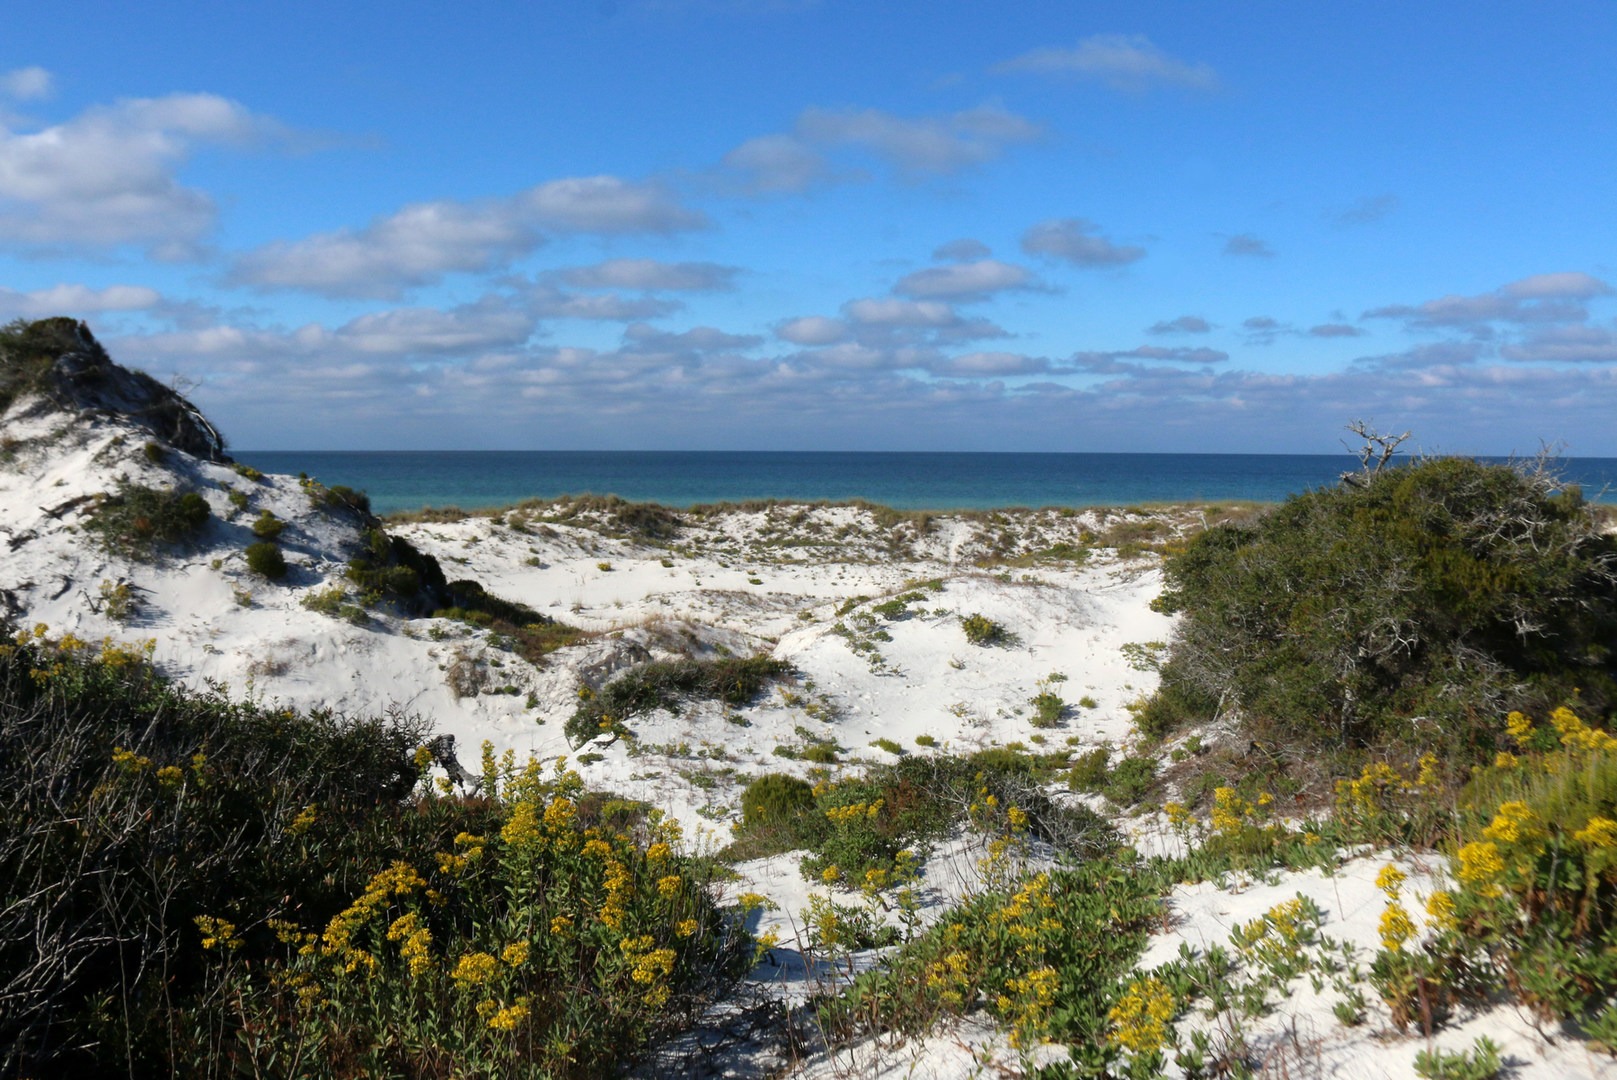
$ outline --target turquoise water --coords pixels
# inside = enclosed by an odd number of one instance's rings
[[[1358,463],[1348,454],[1321,455],[756,452],[233,452],[237,459],[267,472],[309,475],[328,485],[344,485],[368,492],[377,513],[457,506],[467,510],[504,506],[528,499],[592,493],[673,506],[769,499],[799,501],[862,499],[900,509],[978,509],[1019,506],[1120,506],[1151,502],[1252,500],[1277,502],[1292,494],[1329,484]],[[1586,458],[1563,461],[1563,474],[1593,497],[1617,485],[1617,459]]]

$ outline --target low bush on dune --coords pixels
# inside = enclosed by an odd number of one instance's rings
[[[1602,715],[1617,699],[1617,544],[1575,488],[1564,488],[1546,471],[1443,458],[1355,475],[1341,485],[1295,497],[1263,517],[1208,529],[1168,562],[1160,610],[1183,614],[1161,672],[1161,689],[1137,715],[1141,729],[1156,736],[1223,712],[1237,716],[1249,737],[1296,755],[1397,748],[1407,755],[1435,749],[1455,761],[1479,760],[1496,742],[1492,718],[1514,709],[1545,711],[1581,690],[1585,706]]]
[[[200,536],[210,517],[210,508],[199,493],[126,484],[114,492],[103,497],[88,517],[86,528],[100,538],[106,550],[132,558],[150,558],[164,549],[193,542]]]
[[[643,663],[617,676],[598,691],[582,690],[578,706],[565,724],[565,733],[576,747],[604,733],[622,734],[629,719],[661,708],[670,709],[685,700],[717,700],[731,706],[742,706],[756,697],[768,683],[792,673],[789,663],[764,655],[750,657],[723,657],[707,660],[681,659]]]
[[[155,676],[142,651],[49,637],[41,627],[0,650],[0,1075],[174,1075],[594,1077],[618,1072],[656,1034],[675,1026],[752,954],[749,940],[714,904],[706,869],[680,855],[675,830],[586,792],[573,774],[487,759],[478,798],[455,797],[429,783],[422,725],[396,719],[346,721],[325,713],[302,714],[178,690]]]

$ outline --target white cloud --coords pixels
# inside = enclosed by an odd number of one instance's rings
[[[1037,125],[998,106],[986,105],[942,117],[902,118],[878,109],[850,110],[806,109],[797,120],[797,134],[809,142],[825,145],[852,145],[866,148],[905,172],[915,174],[945,174],[995,159],[1007,146],[1036,139],[1041,130]]]
[[[1212,325],[1203,317],[1191,315],[1183,315],[1174,319],[1160,321],[1147,328],[1148,333],[1160,335],[1178,333],[1208,333],[1213,329]]]
[[[477,204],[442,201],[409,205],[360,229],[317,234],[298,241],[273,243],[238,258],[229,275],[233,281],[265,289],[300,289],[332,296],[396,299],[409,288],[434,283],[450,272],[492,271],[537,248],[543,241],[534,226],[522,221],[508,200]]]
[[[1321,338],[1338,338],[1363,336],[1365,331],[1349,324],[1339,323],[1327,323],[1313,326],[1307,331],[1310,336]]]
[[[1021,246],[1025,253],[1061,259],[1081,267],[1097,267],[1125,265],[1143,258],[1147,252],[1140,247],[1115,244],[1098,233],[1098,226],[1080,217],[1045,220],[1029,228],[1022,237]]]
[[[852,321],[868,325],[919,327],[937,327],[954,325],[960,318],[949,304],[938,301],[917,301],[892,298],[857,299],[845,304],[843,310]]]
[[[1517,323],[1576,322],[1587,318],[1587,309],[1583,301],[1613,293],[1608,283],[1581,273],[1567,272],[1536,275],[1510,283],[1492,292],[1473,296],[1448,295],[1414,305],[1388,305],[1366,311],[1365,317],[1400,319],[1410,328],[1464,327],[1485,333],[1493,322]]]
[[[490,272],[500,270],[544,244],[543,227],[563,232],[624,233],[660,233],[702,226],[706,218],[681,206],[657,185],[635,183],[608,176],[554,180],[509,197],[471,201],[442,200],[410,205],[357,229],[341,229],[294,241],[270,243],[236,259],[228,280],[264,289],[297,289],[335,297],[397,299],[410,289],[435,283],[454,272]],[[648,260],[624,260],[595,267],[596,273],[626,277],[711,277],[725,269],[708,264],[658,264]]]
[[[973,378],[1015,376],[1046,373],[1051,369],[1047,359],[1007,352],[979,351],[940,360],[930,364],[929,368],[934,374]]]
[[[142,243],[161,253],[180,254],[200,242],[213,227],[217,209],[208,194],[181,184],[174,173],[197,149],[209,146],[242,146],[285,131],[277,124],[227,99],[209,94],[179,94],[153,99],[133,99],[88,109],[67,122],[27,133],[0,126],[0,241],[12,247],[106,247]]]
[[[24,292],[0,287],[0,313],[7,317],[17,317],[34,319],[55,316],[66,316],[79,319],[102,312],[150,310],[162,304],[161,295],[155,290],[144,286],[114,285],[99,289],[77,284],[59,284],[49,288]]]
[[[732,288],[738,268],[703,262],[683,262],[671,263],[645,258],[632,259],[626,258],[610,260],[591,266],[566,269],[557,274],[559,279],[571,286],[590,289],[609,288],[680,291],[717,291]]]
[[[984,259],[973,262],[926,268],[907,275],[894,284],[893,292],[916,299],[949,299],[962,302],[984,299],[997,292],[1038,287],[1031,273],[1024,268],[992,259]]]
[[[1530,335],[1521,342],[1504,346],[1499,351],[1503,358],[1516,361],[1541,362],[1617,364],[1617,332],[1611,328],[1582,325],[1544,328]]]
[[[544,283],[512,282],[512,286],[525,310],[540,318],[565,318],[596,321],[635,321],[665,316],[681,309],[683,305],[676,301],[649,296],[627,297],[617,293],[597,293],[585,294],[569,293]]]
[[[849,327],[841,320],[817,316],[806,316],[787,320],[775,328],[775,335],[782,340],[804,346],[816,346],[832,344],[843,340],[848,336]]]
[[[50,97],[54,90],[54,80],[52,74],[44,68],[36,66],[30,66],[7,71],[0,75],[0,94],[18,101],[42,99]]]
[[[756,193],[800,192],[821,184],[866,178],[858,169],[833,167],[828,155],[839,150],[864,150],[908,178],[949,174],[998,158],[1008,147],[1039,138],[1042,127],[997,105],[988,104],[942,116],[906,118],[878,109],[827,109],[811,107],[799,114],[791,133],[775,133],[749,139],[725,155],[723,165],[742,176],[745,188]]]
[[[665,189],[654,183],[627,181],[609,174],[589,177],[565,178],[538,185],[518,197],[521,207],[538,225],[558,231],[603,234],[662,234],[701,228],[709,224],[704,215],[683,206]]]
[[[1071,361],[1077,369],[1099,373],[1140,370],[1136,361],[1152,361],[1204,365],[1222,363],[1229,359],[1229,353],[1206,347],[1176,347],[1140,346],[1130,350],[1098,351],[1083,351],[1073,354]]]
[[[750,139],[731,150],[721,159],[724,166],[743,175],[746,188],[755,193],[796,193],[830,181],[837,176],[822,154],[795,136],[786,134],[770,134]]]
[[[1038,48],[994,67],[995,72],[1026,73],[1073,77],[1098,81],[1114,90],[1137,93],[1159,86],[1172,86],[1201,91],[1211,91],[1220,87],[1219,78],[1212,67],[1204,63],[1191,64],[1167,54],[1142,35],[1098,34],[1081,40],[1071,48],[1052,47]]]

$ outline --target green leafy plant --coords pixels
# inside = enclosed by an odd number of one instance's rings
[[[985,646],[1003,644],[1010,640],[1010,634],[1003,625],[983,615],[974,613],[963,617],[961,621],[962,629],[968,641],[974,645]]]
[[[253,572],[269,580],[279,580],[285,577],[288,571],[288,564],[279,546],[272,541],[258,541],[245,548],[245,555],[248,568]]]

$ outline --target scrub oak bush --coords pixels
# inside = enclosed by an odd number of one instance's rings
[[[1490,465],[1463,458],[1441,458],[1354,476],[1340,486],[1293,497],[1267,515],[1206,530],[1168,563],[1159,610],[1183,614],[1162,668],[1160,689],[1136,717],[1141,730],[1156,736],[1227,709],[1241,719],[1249,736],[1307,754],[1323,749],[1400,748],[1406,753],[1433,749],[1464,761],[1486,755],[1496,739],[1489,719],[1515,708],[1544,711],[1582,689],[1585,705],[1602,714],[1617,700],[1617,546],[1575,487],[1563,487],[1542,468]]]

